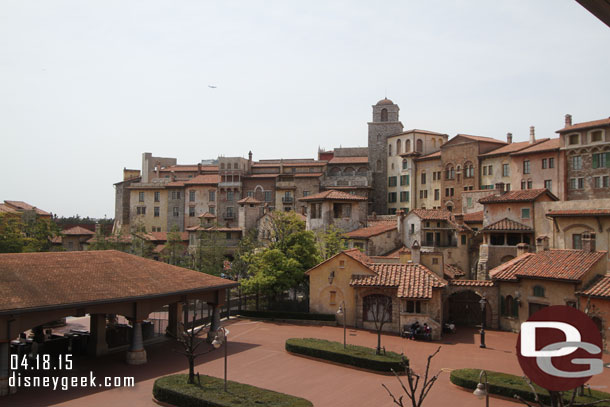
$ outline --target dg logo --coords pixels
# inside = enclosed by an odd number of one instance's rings
[[[583,385],[594,375],[602,373],[603,369],[602,352],[602,340],[601,335],[594,323],[586,314],[574,308],[566,306],[549,306],[535,313],[525,322],[521,324],[521,328],[517,343],[517,354],[519,363],[525,375],[538,385],[548,390],[555,391],[567,391]]]

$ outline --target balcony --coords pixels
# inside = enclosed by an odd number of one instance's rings
[[[225,181],[223,182],[219,182],[218,185],[219,188],[241,188],[242,184],[240,181]]]
[[[287,204],[292,204],[294,201],[294,197],[290,196],[286,196],[282,197],[282,203]]]
[[[444,242],[439,244],[433,241],[423,241],[422,244],[422,246],[431,247],[437,247],[441,248],[448,247],[457,247],[457,242],[446,243]]]
[[[277,181],[276,184],[276,189],[296,189],[296,185],[295,185],[294,181]]]

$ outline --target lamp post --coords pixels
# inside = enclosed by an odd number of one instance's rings
[[[481,307],[481,311],[482,315],[481,320],[480,341],[480,348],[486,348],[485,341],[485,319],[486,315],[485,311],[486,307],[486,301],[487,303],[485,296],[483,295],[480,300],[479,303]]]
[[[346,302],[342,301],[340,306],[336,313],[339,317],[343,316],[344,340],[344,350],[346,347],[346,314],[345,303]]]
[[[217,349],[224,343],[224,351],[225,349],[224,356],[224,391],[227,392],[227,359],[228,337],[229,331],[223,327],[219,327],[217,331],[216,330],[216,335],[212,343],[213,347]]]
[[[474,395],[480,399],[481,399],[485,398],[486,402],[486,407],[489,407],[489,400],[488,381],[487,374],[485,370],[481,370],[479,378],[479,382],[477,385],[477,387],[473,393]],[[484,384],[483,384],[482,380],[481,380],[484,375],[485,379]]]

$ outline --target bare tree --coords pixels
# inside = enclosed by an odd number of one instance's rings
[[[392,301],[391,297],[384,295],[372,295],[365,297],[367,304],[366,310],[372,318],[374,322],[377,335],[377,343],[376,354],[381,354],[381,335],[384,324],[391,320],[392,306]]]
[[[599,400],[588,403],[576,403],[576,397],[578,392],[578,388],[573,390],[569,402],[564,401],[562,392],[556,391],[549,391],[550,399],[551,402],[550,407],[582,407],[593,406],[610,401],[610,399]],[[524,376],[523,378],[531,390],[534,395],[534,402],[531,404],[518,395],[512,396],[528,407],[549,407],[549,405],[544,404],[540,399],[537,392],[532,383],[531,380]]]
[[[198,351],[199,346],[202,344],[207,344],[205,338],[199,337],[199,333],[201,333],[206,326],[206,324],[195,326],[197,319],[197,307],[195,302],[193,301],[193,310],[191,322],[188,319],[190,302],[186,302],[184,305],[185,309],[185,320],[179,324],[179,331],[175,335],[170,332],[170,335],[183,345],[183,351],[176,351],[188,357],[189,371],[188,384],[194,384],[195,374],[194,369],[195,359],[200,356],[209,352],[211,350],[203,351]]]
[[[441,373],[441,370],[435,375],[430,377],[429,372],[430,364],[433,357],[440,351],[441,347],[439,346],[437,350],[432,354],[428,356],[423,382],[418,395],[418,388],[420,384],[420,375],[416,374],[408,365],[408,360],[405,367],[407,379],[407,385],[405,385],[398,375],[392,370],[407,397],[411,402],[411,407],[421,407],[425,399]],[[382,384],[392,399],[394,404],[401,407],[405,407],[407,400],[404,400],[404,394],[397,398],[388,388],[385,384]]]

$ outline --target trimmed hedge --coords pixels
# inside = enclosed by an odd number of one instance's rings
[[[206,375],[200,376],[201,383],[200,385],[195,377],[196,384],[187,384],[188,374],[176,374],[157,379],[154,384],[153,393],[155,399],[179,407],[231,407],[235,406],[244,407],[256,406],[289,407],[313,407],[312,403],[304,399],[232,381],[227,382],[227,392],[224,391],[224,380]]]
[[[489,393],[510,398],[517,394],[527,401],[534,401],[534,394],[523,378],[519,376],[503,373],[491,371],[486,371],[488,379]],[[457,369],[451,372],[450,377],[450,381],[455,385],[469,389],[474,390],[479,382],[480,369],[472,369]],[[588,403],[605,399],[610,399],[610,394],[594,390],[591,390],[591,396],[589,396],[589,390],[585,390],[585,396],[576,396],[577,403]],[[550,396],[546,390],[533,383],[540,400],[547,405],[551,403]],[[571,396],[571,392],[564,392],[564,400],[569,401]],[[596,404],[596,406],[610,406],[610,401],[608,402]]]
[[[255,311],[243,310],[238,313],[242,316],[259,318],[280,319],[312,320],[321,321],[336,321],[336,318],[334,314],[322,314],[299,312],[271,311]]]
[[[348,345],[344,350],[343,343],[312,338],[291,338],[286,341],[285,348],[289,352],[330,361],[346,365],[353,366],[370,370],[389,373],[393,370],[398,373],[405,373],[405,368],[408,364],[408,359],[402,355],[392,352],[380,355],[375,355],[375,349],[353,345]]]

